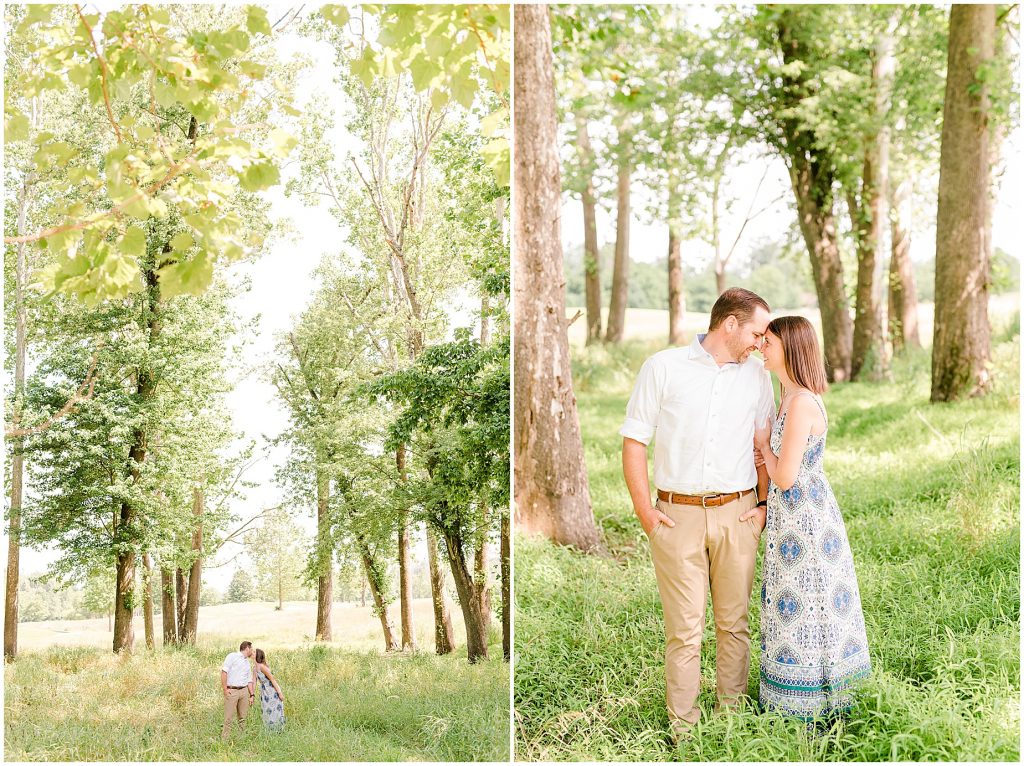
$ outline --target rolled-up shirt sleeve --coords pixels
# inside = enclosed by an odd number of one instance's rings
[[[766,370],[761,373],[761,382],[759,398],[756,413],[755,428],[761,428],[765,426],[766,421],[771,422],[774,420],[776,405],[772,386],[770,373]]]
[[[635,440],[648,445],[655,435],[660,406],[662,383],[654,359],[648,359],[642,366],[626,409],[626,418],[619,432],[621,436]]]

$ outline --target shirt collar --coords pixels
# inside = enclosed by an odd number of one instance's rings
[[[738,369],[740,362],[727,362],[720,367],[714,357],[701,345],[701,341],[705,338],[707,333],[699,333],[694,338],[689,347],[689,359],[713,366],[717,369],[728,369],[728,365],[735,365]]]

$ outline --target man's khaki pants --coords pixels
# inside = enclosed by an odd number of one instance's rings
[[[250,693],[247,687],[239,689],[229,689],[224,702],[224,722],[222,732],[222,739],[227,739],[230,734],[234,720],[237,716],[240,728],[244,729],[245,721],[250,705]]]
[[[668,714],[673,727],[696,723],[701,713],[696,703],[700,688],[700,656],[707,596],[710,586],[717,637],[717,694],[720,705],[728,705],[747,692],[750,651],[748,616],[760,531],[756,517],[742,522],[738,518],[756,505],[756,492],[751,492],[728,504],[711,508],[658,501],[657,508],[676,522],[673,528],[661,523],[652,531],[650,545],[664,613],[666,636],[666,677]]]

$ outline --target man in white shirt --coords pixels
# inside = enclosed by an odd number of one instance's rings
[[[252,644],[249,640],[240,643],[239,651],[230,653],[226,656],[221,671],[221,684],[224,696],[224,724],[222,730],[222,739],[226,740],[229,736],[235,719],[239,720],[239,727],[243,729],[249,708],[254,699],[254,683],[249,659],[253,653]]]
[[[699,336],[687,347],[665,349],[646,360],[640,371],[620,433],[623,437],[623,470],[635,512],[649,540],[665,618],[667,707],[673,737],[684,735],[699,718],[700,654],[708,589],[712,596],[717,642],[717,694],[719,705],[728,705],[747,692],[750,650],[748,612],[760,535],[766,520],[767,473],[753,462],[753,429],[774,413],[774,393],[762,360],[750,354],[761,347],[770,317],[768,304],[753,292],[731,287],[713,305],[708,333]],[[652,508],[646,448],[655,437],[653,477],[658,498]]]

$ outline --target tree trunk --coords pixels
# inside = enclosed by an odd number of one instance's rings
[[[132,653],[134,646],[134,631],[133,626],[135,557],[134,550],[126,553],[118,553],[116,563],[116,585],[114,611],[113,651],[117,653],[121,652]],[[130,523],[130,514],[127,520],[122,514],[122,523]]]
[[[330,497],[329,478],[324,470],[318,467],[316,472],[317,494],[317,551],[320,573],[318,577],[317,612],[315,641],[332,641],[332,627],[331,622],[333,595],[333,551],[329,545],[330,535],[329,503]]]
[[[510,532],[510,513],[504,509],[501,514],[501,527],[500,531],[501,543],[502,613],[502,638],[503,656],[506,662],[511,660],[511,616],[512,612],[511,595],[511,555]]]
[[[591,147],[586,119],[577,113],[576,120],[580,160],[586,181],[582,197],[584,230],[584,279],[587,322],[587,345],[600,342],[602,322],[601,311],[600,255],[597,232],[596,215],[596,197],[593,180],[593,152]]]
[[[674,182],[670,184],[669,195],[668,220],[669,233],[668,250],[668,301],[669,323],[669,345],[677,346],[685,344],[684,328],[685,316],[685,305],[684,276],[681,252],[681,236],[679,220],[679,203]]]
[[[727,289],[726,276],[726,263],[722,256],[719,203],[720,194],[723,177],[720,167],[728,149],[724,149],[722,153],[716,159],[714,180],[711,198],[711,215],[712,223],[711,232],[714,255],[714,269],[717,295],[721,295]]]
[[[904,178],[895,188],[890,206],[891,238],[891,253],[889,277],[888,312],[889,331],[894,351],[898,353],[905,347],[921,348],[918,325],[917,296],[913,266],[910,256],[910,229],[908,223],[909,211],[910,183]]]
[[[487,642],[487,628],[479,592],[476,587],[470,570],[464,555],[463,539],[455,530],[447,530],[444,535],[447,551],[458,593],[467,634],[467,650],[469,662],[474,663],[480,659],[486,659],[488,655]]]
[[[821,319],[827,378],[831,382],[844,382],[850,379],[852,344],[852,329],[834,218],[834,162],[825,149],[817,145],[813,134],[793,116],[781,119],[781,126],[785,135],[787,163],[796,200],[799,225],[809,253]],[[779,37],[784,63],[789,64],[802,60],[801,42],[790,33],[788,9],[781,12],[778,23]],[[798,76],[783,76],[792,108],[799,107],[802,96],[807,92],[806,83]]]
[[[934,324],[931,397],[932,402],[949,401],[986,392],[991,382],[987,366],[990,359],[990,328],[988,318],[988,288],[990,261],[990,212],[991,174],[989,136],[989,101],[987,80],[978,80],[976,74],[994,59],[995,37],[995,5],[953,5],[950,14],[947,73],[941,144],[937,224]]]
[[[606,340],[615,343],[622,341],[624,334],[625,314],[628,302],[629,242],[630,202],[630,160],[628,151],[629,137],[622,137],[620,141],[618,171],[616,235],[613,275]]]
[[[409,532],[408,511],[399,511],[398,546],[398,556],[400,589],[400,606],[402,641],[402,649],[416,650],[416,645],[413,619],[411,578],[411,568],[409,548]],[[406,446],[402,443],[396,451],[396,465],[400,480],[403,484],[407,480],[406,459]]]
[[[15,436],[12,440],[12,463],[11,468],[8,557],[5,589],[4,658],[13,659],[17,654],[19,603],[21,515],[24,487],[24,438]],[[15,367],[12,424],[15,428],[20,427],[26,372],[27,320],[25,301],[25,292],[28,278],[27,255],[27,243],[18,243],[16,247],[15,302]],[[18,204],[17,232],[20,237],[25,234],[27,227],[26,221],[34,175],[30,173],[25,179],[20,190]]]
[[[364,578],[361,584],[360,597],[360,606],[365,608],[366,604],[366,594],[367,584]]]
[[[116,584],[114,614],[113,652],[131,652],[134,644],[133,615],[134,605],[135,553],[133,548],[138,534],[135,528],[139,521],[136,508],[126,499],[121,504],[114,536],[116,551]],[[160,304],[160,291],[154,265],[150,263],[144,271],[145,289],[143,320],[149,334],[149,345],[154,344],[161,332]],[[134,483],[138,482],[141,475],[141,468],[148,454],[148,433],[143,423],[134,429],[127,467]],[[146,365],[137,371],[136,396],[139,406],[144,407],[155,397],[157,383],[152,371]],[[165,245],[164,250],[168,251],[169,247]]]
[[[883,235],[888,197],[890,129],[888,124],[892,84],[895,71],[894,34],[900,17],[894,13],[890,18],[889,24],[876,43],[871,78],[874,100],[872,116],[879,126],[876,134],[866,136],[862,180],[862,193],[859,215],[855,215],[855,205],[851,206],[854,228],[858,233],[858,275],[851,361],[851,379],[883,380],[889,373],[889,363],[887,349],[883,333],[882,292]]]
[[[568,351],[560,229],[561,187],[557,143],[549,11],[545,5],[518,5],[514,8],[517,39],[515,47],[515,178],[513,193],[516,253],[514,262],[515,318],[516,335],[514,373],[516,523],[523,532],[542,534],[557,542],[589,551],[600,547],[600,538],[592,513]]]
[[[175,572],[176,608],[176,615],[178,639],[181,644],[185,644],[185,615],[187,608],[188,584],[186,576],[182,568],[178,567]]]
[[[388,605],[382,585],[383,578],[369,550],[364,542],[359,541],[360,553],[369,587],[374,601],[374,610],[381,622],[382,630],[385,643],[386,652],[398,651],[399,647],[394,636],[394,628],[389,613]]]
[[[163,629],[163,643],[165,647],[177,644],[177,628],[175,608],[174,581],[170,570],[161,565],[161,600],[162,608],[161,617]]]
[[[143,579],[143,599],[144,631],[146,647],[151,650],[155,648],[154,620],[154,611],[152,593],[152,586],[153,568],[151,555],[147,552],[143,557],[144,572]]]
[[[491,597],[489,578],[486,534],[474,551],[474,581],[479,595],[485,622],[488,627],[492,616]],[[489,516],[489,508],[483,503],[481,515],[482,521],[481,525],[484,529],[488,529],[490,523]]]
[[[195,487],[193,494],[193,506],[194,526],[192,544],[193,561],[188,579],[188,592],[183,624],[182,643],[195,646],[197,637],[198,619],[201,594],[203,532],[204,493],[202,487]]]
[[[450,603],[444,585],[444,576],[440,564],[437,538],[429,523],[426,528],[427,551],[435,622],[435,650],[438,655],[450,654],[454,650],[455,644],[454,633],[450,611]]]

